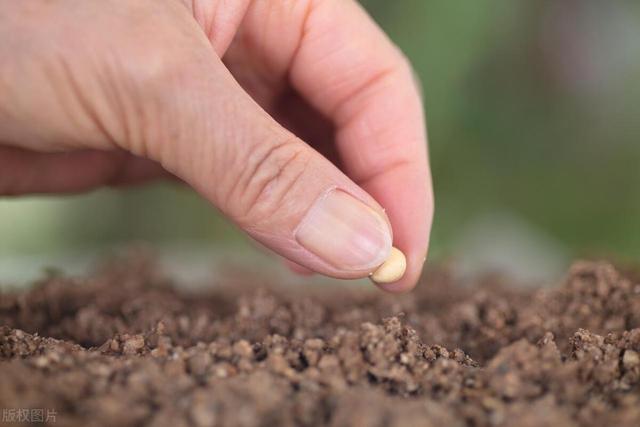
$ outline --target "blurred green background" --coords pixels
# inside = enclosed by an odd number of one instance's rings
[[[502,0],[490,1],[366,0],[364,6],[412,60],[424,88],[437,207],[431,247],[431,260],[455,259],[465,272],[498,267],[531,278],[554,276],[575,256],[604,256],[632,262],[640,253],[640,2]],[[164,247],[224,248],[223,253],[244,254],[253,247],[196,195],[187,189],[168,184],[156,184],[124,191],[102,190],[87,195],[61,198],[37,197],[0,201],[0,280],[19,276],[25,270],[33,270],[33,260],[57,263],[99,250],[138,239]]]

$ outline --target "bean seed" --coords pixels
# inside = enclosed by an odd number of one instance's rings
[[[384,284],[398,281],[404,275],[406,268],[406,259],[404,254],[398,249],[392,246],[390,254],[386,261],[375,270],[370,276],[371,280],[378,284]]]

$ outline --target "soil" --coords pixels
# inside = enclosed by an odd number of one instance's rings
[[[183,291],[158,275],[152,262],[134,258],[116,261],[87,278],[75,280],[53,272],[31,289],[0,296],[0,408],[54,408],[57,425],[168,426],[288,426],[292,425],[369,426],[569,426],[640,426],[640,285],[605,262],[577,262],[557,287],[526,290],[498,277],[486,277],[469,286],[460,286],[446,270],[430,270],[415,292],[398,297],[361,289],[261,286],[215,285],[204,291]]]

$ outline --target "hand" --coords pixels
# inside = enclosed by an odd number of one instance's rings
[[[408,62],[354,0],[34,0],[28,1],[0,0],[0,195],[52,192],[79,192],[99,186],[136,182],[164,175],[174,175],[193,187],[255,239],[300,266],[337,278],[363,278],[387,257],[392,242],[407,255],[407,272],[401,280],[384,288],[398,292],[414,287],[426,256],[433,206],[421,99]]]

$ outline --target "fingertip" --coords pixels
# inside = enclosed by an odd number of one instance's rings
[[[412,291],[416,286],[421,276],[423,268],[426,258],[421,255],[416,256],[407,256],[407,269],[401,279],[397,281],[389,283],[374,283],[378,287],[384,291],[395,294],[403,294]]]
[[[400,280],[380,286],[383,290],[396,293],[401,292],[407,292],[413,289],[420,278],[427,254],[433,214],[433,202],[430,196],[431,190],[427,179],[422,180],[420,174],[416,174],[409,170],[394,170],[368,183],[364,187],[386,208],[393,227],[394,246],[398,247],[404,254],[406,258],[406,271]],[[394,191],[395,188],[401,188],[401,191]],[[403,187],[402,182],[410,184]]]

